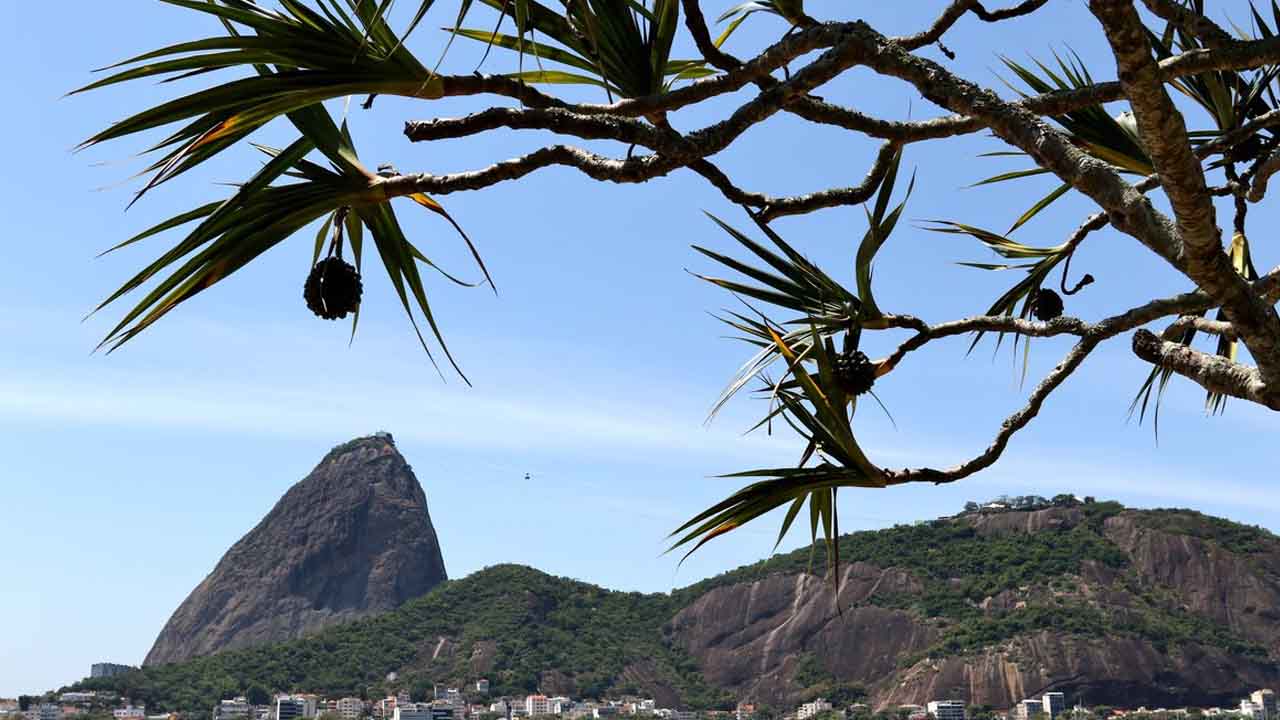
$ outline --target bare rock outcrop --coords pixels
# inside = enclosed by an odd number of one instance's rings
[[[238,541],[170,617],[146,658],[145,665],[175,662],[224,650],[296,638],[336,624],[397,608],[447,579],[443,561],[422,488],[388,433],[354,440],[332,450],[307,477],[292,487],[255,528]]]

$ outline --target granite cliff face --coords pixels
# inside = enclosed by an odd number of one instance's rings
[[[437,538],[429,517],[424,491],[387,433],[348,442],[332,450],[307,477],[292,487],[255,528],[236,543],[171,616],[146,657],[145,665],[172,663],[225,650],[297,638],[336,624],[395,609],[447,579]]]
[[[950,697],[1002,709],[1047,690],[1066,690],[1070,698],[1097,704],[1165,706],[1230,704],[1253,688],[1280,685],[1280,543],[1271,535],[1186,511],[1125,511],[1090,521],[1079,508],[1053,508],[1037,511],[964,516],[944,523],[972,527],[974,545],[992,552],[992,541],[1002,537],[1020,543],[1088,535],[1099,558],[1082,558],[1075,569],[1038,583],[1013,584],[958,608],[922,612],[930,603],[919,596],[964,586],[965,577],[930,579],[924,569],[894,567],[897,558],[887,554],[877,563],[855,562],[845,567],[837,612],[828,583],[807,574],[774,574],[741,583],[720,583],[679,611],[664,629],[673,642],[690,652],[709,684],[780,707],[822,694],[855,687],[877,709]]]

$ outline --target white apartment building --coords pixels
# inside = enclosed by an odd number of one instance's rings
[[[475,686],[476,692],[483,694],[488,694],[490,685],[489,680],[485,678],[477,679]]]
[[[393,713],[393,720],[432,720],[432,712],[430,706],[426,704],[402,703],[397,703]]]
[[[1065,695],[1060,692],[1047,692],[1042,695],[1043,712],[1051,720],[1055,720],[1065,709]]]
[[[1014,715],[1017,720],[1030,720],[1044,714],[1045,710],[1043,699],[1032,700],[1028,699],[1020,702],[1014,707]]]
[[[802,704],[797,711],[797,720],[807,720],[816,716],[821,713],[831,711],[833,708],[832,704],[823,698],[819,698],[811,702]]]
[[[364,702],[360,698],[350,697],[346,697],[338,700],[336,704],[336,713],[344,720],[357,720],[364,714],[365,706]]]
[[[1246,720],[1266,720],[1265,710],[1263,706],[1250,700],[1241,700],[1239,707],[1239,715]]]
[[[927,704],[927,712],[937,720],[966,720],[966,707],[963,702],[956,700],[941,700],[939,701],[932,701]]]
[[[214,706],[212,713],[212,720],[238,720],[246,718],[250,716],[252,710],[246,698],[242,697],[238,697],[233,699],[220,701],[218,705]]]
[[[1262,707],[1265,720],[1276,720],[1278,716],[1277,709],[1277,701],[1275,693],[1269,689],[1260,689],[1253,692],[1250,697],[1250,701]]]
[[[116,709],[111,712],[115,720],[145,720],[146,716],[145,710],[145,706],[134,706],[130,705],[123,708]]]
[[[550,700],[544,695],[536,694],[526,696],[524,706],[525,714],[531,717],[543,716],[552,714],[552,710]]]

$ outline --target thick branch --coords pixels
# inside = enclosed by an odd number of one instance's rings
[[[792,33],[747,64],[715,48],[696,0],[683,0],[686,22],[703,56],[727,73],[701,80],[670,92],[608,104],[569,104],[515,80],[498,76],[442,76],[442,97],[493,94],[516,98],[526,106],[536,108],[562,107],[578,114],[635,117],[671,111],[740,89],[753,81],[763,90],[770,90],[781,82],[768,74],[812,49],[834,46],[844,36],[863,26],[858,23],[827,23]],[[782,99],[785,109],[812,122],[837,126],[881,139],[911,142],[949,137],[981,131],[987,125],[981,118],[965,113],[916,122],[902,122],[879,119],[851,109],[820,101],[810,96],[790,94]],[[1164,60],[1158,65],[1164,81],[1211,70],[1250,69],[1280,62],[1280,36],[1263,40],[1240,42],[1226,48],[1190,51]],[[1018,101],[1010,105],[1040,115],[1059,115],[1124,97],[1119,82],[1102,82],[1086,88],[1048,93]]]
[[[1258,167],[1247,195],[1249,202],[1258,203],[1266,196],[1271,177],[1280,171],[1280,150],[1268,156]]]
[[[1224,357],[1203,353],[1185,345],[1162,340],[1150,331],[1140,330],[1133,336],[1133,351],[1139,358],[1188,378],[1210,391],[1254,402],[1275,410],[1280,410],[1280,392],[1270,392],[1257,369],[1233,362]]]
[[[491,108],[460,118],[439,118],[430,120],[406,122],[404,132],[408,140],[416,142],[464,137],[499,128],[544,130],[586,139],[608,139],[651,146],[662,141],[653,126],[631,118],[602,115],[582,115],[563,108],[518,108],[500,107]]]
[[[1263,375],[1270,382],[1280,385],[1280,320],[1275,311],[1250,292],[1247,281],[1235,270],[1223,249],[1212,198],[1207,189],[1204,172],[1191,148],[1184,121],[1168,94],[1151,52],[1147,31],[1130,0],[1091,0],[1090,8],[1102,24],[1116,59],[1120,81],[1132,106],[1143,143],[1154,164],[1177,221],[1180,263],[1185,273],[1210,295],[1221,300],[1222,308],[1256,358]]]
[[[1089,7],[1102,24],[1116,60],[1121,85],[1132,107],[1144,148],[1151,159],[1174,211],[1180,242],[1190,246],[1192,256],[1204,255],[1204,249],[1221,256],[1221,242],[1213,203],[1207,191],[1203,169],[1192,151],[1184,120],[1167,93],[1158,67],[1152,56],[1147,31],[1130,0],[1092,0]]]
[[[654,156],[647,156],[642,160],[617,160],[565,145],[556,145],[537,150],[524,156],[496,163],[484,169],[443,175],[425,173],[400,175],[380,181],[378,185],[384,198],[405,196],[417,193],[446,194],[460,191],[481,189],[501,182],[520,178],[538,169],[558,165],[573,167],[596,180],[629,183],[642,182],[669,171],[650,161]]]
[[[1195,12],[1172,0],[1143,0],[1146,7],[1154,14],[1181,27],[1199,39],[1206,47],[1215,48],[1235,44],[1237,40],[1215,23],[1203,15]]]
[[[980,121],[1006,142],[1030,154],[1041,165],[1107,210],[1113,226],[1133,236],[1169,262],[1178,265],[1177,248],[1173,228],[1137,189],[1125,182],[1114,167],[1081,151],[1061,132],[1050,126],[1025,106],[1004,101],[990,91],[957,77],[935,63],[907,53],[864,25],[861,40],[867,47],[865,64],[881,74],[899,78],[911,84],[927,99],[945,108]]]

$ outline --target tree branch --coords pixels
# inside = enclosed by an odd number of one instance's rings
[[[1235,340],[1238,336],[1234,327],[1229,322],[1212,320],[1196,315],[1187,315],[1179,318],[1168,326],[1161,334],[1161,339],[1172,340],[1182,335],[1186,330],[1191,329],[1204,333],[1219,336],[1227,340]]]
[[[856,186],[829,189],[799,196],[773,197],[758,193],[744,191],[735,186],[723,172],[705,159],[690,164],[689,168],[697,172],[722,191],[726,198],[735,203],[760,209],[758,219],[766,223],[779,217],[808,213],[819,209],[859,204],[869,199],[880,186],[899,147],[896,143],[886,142],[881,147],[871,167],[861,183]]]
[[[1184,120],[1169,96],[1152,55],[1146,27],[1142,23],[1131,0],[1091,0],[1090,8],[1102,24],[1116,60],[1121,86],[1133,110],[1141,140],[1173,208],[1180,243],[1190,245],[1194,255],[1203,255],[1206,248],[1221,256],[1221,240],[1217,225],[1214,206],[1208,193],[1203,169],[1192,151]],[[1227,266],[1226,273],[1236,274]]]
[[[1147,31],[1130,0],[1091,0],[1090,9],[1101,22],[1116,59],[1119,78],[1134,112],[1140,134],[1173,209],[1177,224],[1178,255],[1183,271],[1210,295],[1221,300],[1222,308],[1257,361],[1266,380],[1280,385],[1280,318],[1271,307],[1249,292],[1248,282],[1235,270],[1223,247],[1212,200],[1199,159],[1192,152],[1184,120],[1169,97],[1151,52]]]
[[[1092,324],[1072,318],[1059,318],[1047,323],[1039,323],[1002,316],[974,318],[932,326],[912,316],[885,316],[890,326],[916,329],[924,338],[913,337],[903,345],[912,344],[905,352],[901,348],[884,361],[891,366],[907,352],[936,338],[983,330],[1014,332],[1041,337],[1065,334],[1079,335],[1081,339],[1031,393],[1026,404],[1006,418],[992,443],[981,453],[970,460],[948,468],[911,468],[885,471],[887,484],[894,485],[915,482],[947,483],[965,478],[994,464],[1004,452],[1010,439],[1036,416],[1048,396],[1079,367],[1096,346],[1105,340],[1169,315],[1203,312],[1213,307],[1213,300],[1203,292],[1198,291],[1154,300]],[[1213,382],[1233,381],[1232,387],[1204,387],[1262,404],[1273,409],[1280,409],[1280,393],[1267,394],[1265,386],[1252,383],[1256,378],[1248,373],[1251,369],[1207,354],[1211,361],[1192,360],[1172,368],[1185,367],[1188,371],[1205,364],[1213,366]],[[1151,346],[1145,335],[1156,339],[1157,351],[1150,356],[1182,363],[1186,355],[1172,349],[1189,350],[1184,346],[1162,341],[1146,330],[1138,330],[1133,341],[1136,354],[1140,343],[1146,348]],[[1280,297],[1280,266],[1253,283],[1253,291],[1273,302]],[[1251,395],[1239,394],[1228,390],[1243,390]],[[1231,366],[1223,368],[1219,360]]]
[[[885,469],[886,485],[897,485],[914,482],[932,482],[938,484],[953,482],[969,476],[994,464],[1004,452],[1012,436],[1028,424],[1038,413],[1047,397],[1079,367],[1103,338],[1094,333],[1090,333],[1081,339],[1067,354],[1051,372],[1046,375],[1030,394],[1025,405],[1006,418],[993,441],[982,453],[963,463],[944,469],[925,468]]]
[[[1133,337],[1132,350],[1139,358],[1192,380],[1209,391],[1251,401],[1274,410],[1280,410],[1280,392],[1271,392],[1257,369],[1233,362],[1224,357],[1203,353],[1183,344],[1163,340],[1147,330],[1139,330]]]
[[[982,21],[992,23],[1030,14],[1046,4],[1048,0],[1024,0],[1013,7],[989,11],[977,0],[953,0],[928,29],[910,36],[897,37],[893,40],[910,51],[938,42],[945,33],[966,13],[971,12]]]
[[[1076,318],[1060,317],[1048,322],[1039,322],[1011,316],[979,316],[932,325],[912,316],[888,315],[884,318],[889,327],[916,329],[917,334],[903,342],[888,356],[879,363],[878,375],[884,375],[893,371],[907,353],[920,349],[933,340],[976,332],[990,332],[1011,333],[1028,337],[1051,337],[1066,334],[1083,337],[1089,333],[1093,326]]]
[[[1154,14],[1161,18],[1178,25],[1196,37],[1209,48],[1223,47],[1235,44],[1237,40],[1215,23],[1203,15],[1195,12],[1171,0],[1143,0],[1146,7]]]

